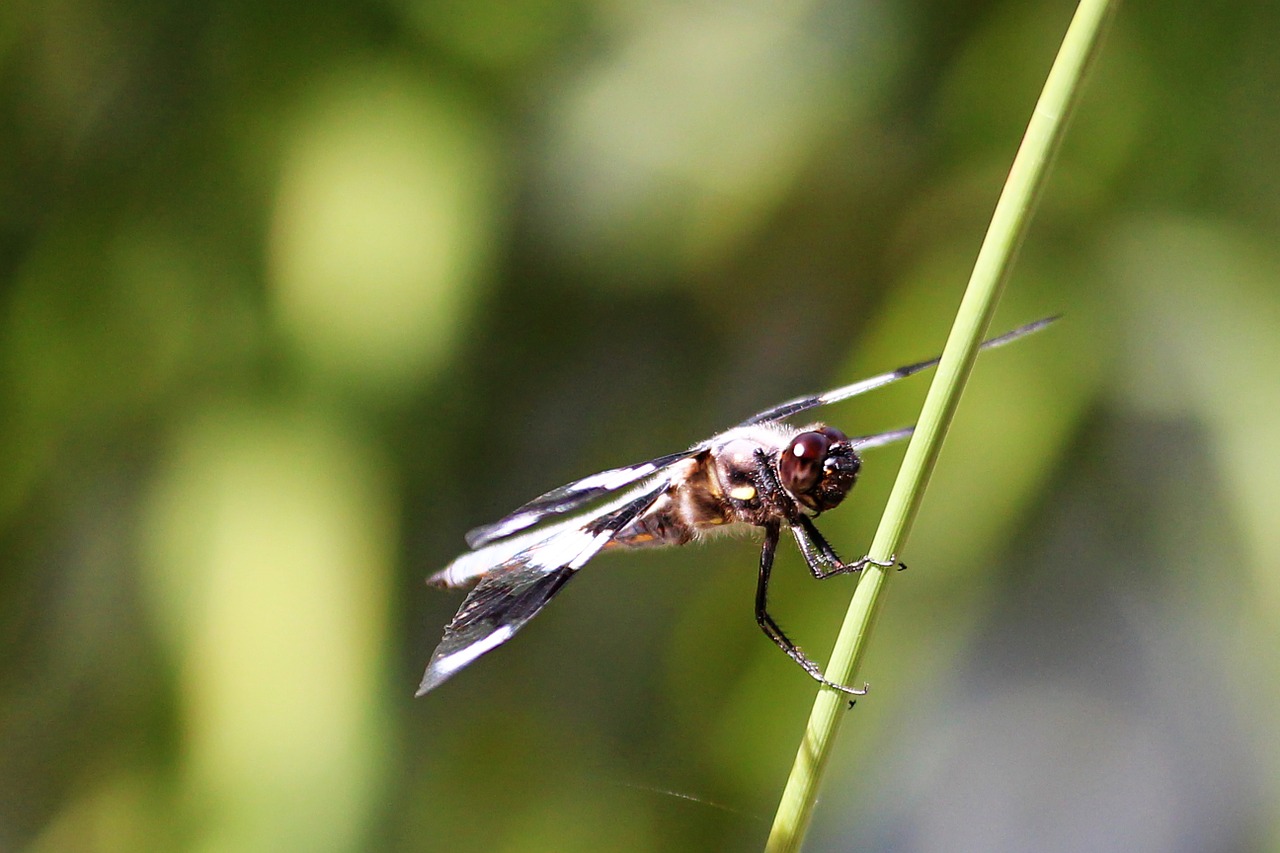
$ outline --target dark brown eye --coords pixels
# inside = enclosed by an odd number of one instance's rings
[[[848,441],[848,436],[840,430],[830,426],[822,426],[817,430],[829,438],[833,443],[838,442],[843,442]]]
[[[821,430],[800,433],[788,444],[779,461],[779,473],[783,486],[794,495],[801,495],[811,490],[821,480],[826,455],[833,442],[843,438],[843,434],[828,427]],[[840,435],[839,439],[829,433]]]

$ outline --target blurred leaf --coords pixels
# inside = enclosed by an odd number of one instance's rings
[[[493,134],[461,92],[392,66],[348,68],[317,81],[288,140],[272,225],[271,266],[275,303],[283,326],[308,361],[347,384],[405,392],[407,386],[440,370],[464,327],[489,262],[496,222],[498,152]]]
[[[765,221],[824,136],[865,111],[894,66],[893,28],[882,23],[889,10],[869,3],[843,9],[819,1],[776,6],[719,2],[699,5],[668,4],[636,10],[602,55],[561,81],[540,152],[539,200],[545,228],[568,260],[608,272],[598,278],[616,284],[653,284],[674,273],[703,269],[738,250]]]
[[[392,520],[382,471],[370,452],[326,423],[301,414],[225,407],[211,409],[179,434],[150,506],[151,565],[148,579],[154,612],[180,671],[182,713],[186,728],[183,777],[194,808],[192,816],[202,850],[356,850],[361,831],[373,808],[382,752],[384,627]]]

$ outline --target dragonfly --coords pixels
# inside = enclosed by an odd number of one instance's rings
[[[745,526],[763,529],[755,602],[755,620],[768,637],[819,684],[847,694],[861,695],[865,689],[834,682],[789,639],[768,611],[768,589],[776,551],[785,529],[791,534],[812,575],[818,579],[859,572],[870,564],[891,568],[897,560],[881,562],[866,556],[847,562],[841,559],[813,522],[816,517],[840,504],[856,482],[863,452],[910,437],[914,426],[854,438],[821,422],[797,428],[784,422],[792,416],[862,394],[929,369],[939,362],[940,356],[904,366],[824,393],[795,398],[761,411],[729,429],[678,452],[587,476],[540,495],[497,521],[472,529],[465,537],[469,549],[427,580],[430,586],[471,589],[430,658],[416,695],[423,696],[487,653],[507,642],[551,601],[580,569],[602,551],[687,544],[716,532]],[[1044,318],[983,342],[982,351],[1001,346],[1038,331],[1057,319]]]

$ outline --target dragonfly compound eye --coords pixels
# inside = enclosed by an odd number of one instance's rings
[[[809,431],[800,433],[789,443],[779,460],[779,473],[783,486],[794,495],[803,495],[813,489],[822,478],[826,456],[833,442],[833,437],[824,432]]]

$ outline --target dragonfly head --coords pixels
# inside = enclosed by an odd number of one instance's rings
[[[861,463],[848,438],[843,432],[829,426],[817,425],[796,435],[789,443],[779,458],[778,467],[781,484],[802,505],[815,512],[821,512],[835,507],[843,500],[856,481]]]

